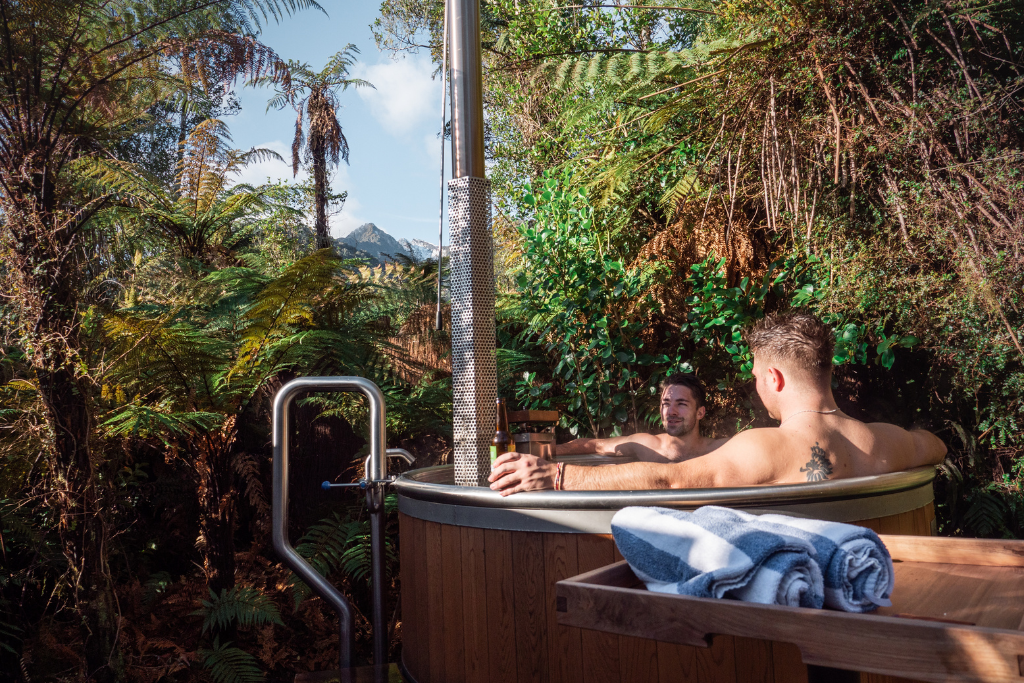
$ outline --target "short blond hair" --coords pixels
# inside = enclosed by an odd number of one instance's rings
[[[745,339],[753,355],[770,364],[781,363],[806,371],[811,376],[826,380],[831,374],[834,349],[834,335],[831,329],[815,316],[807,312],[795,311],[779,314],[769,315],[758,321],[744,333]]]

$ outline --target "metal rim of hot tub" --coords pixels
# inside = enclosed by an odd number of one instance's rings
[[[632,505],[657,506],[687,510],[706,505],[733,507],[753,512],[766,511],[845,522],[891,516],[919,508],[933,501],[932,483],[936,472],[934,467],[928,466],[900,472],[824,482],[733,488],[624,491],[546,491],[523,493],[505,497],[485,487],[455,486],[452,465],[442,465],[404,473],[396,481],[400,512],[418,519],[457,526],[537,532],[609,534],[611,517],[621,508]],[[599,456],[578,456],[564,461],[593,464],[623,461]]]

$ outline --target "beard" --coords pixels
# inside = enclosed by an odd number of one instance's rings
[[[667,423],[663,424],[667,434],[674,437],[680,437],[685,436],[691,432],[696,428],[697,422],[696,414],[692,414],[689,418],[685,418],[681,420],[675,425],[671,426]]]

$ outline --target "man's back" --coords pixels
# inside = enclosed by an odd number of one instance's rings
[[[709,485],[741,485],[803,483],[881,474],[941,462],[946,448],[938,438],[926,432],[910,432],[894,425],[883,423],[864,423],[843,414],[808,414],[795,416],[778,428],[753,429],[739,434],[719,449],[701,459],[699,465],[714,482]]]
[[[804,420],[799,416],[787,424],[774,430],[778,444],[778,452],[776,482],[781,483],[808,482],[866,476],[902,470],[921,465],[926,458],[918,453],[917,439],[912,433],[892,424],[882,423],[863,423],[840,413],[835,415],[814,416]]]

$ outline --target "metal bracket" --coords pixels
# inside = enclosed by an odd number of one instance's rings
[[[357,482],[347,483],[334,483],[327,481],[322,482],[321,487],[324,491],[343,488],[359,488],[364,490],[373,485],[384,485],[393,484],[398,475],[380,479],[375,479],[369,480],[365,478],[361,479]],[[407,464],[412,465],[415,461],[415,457],[405,449],[398,448],[386,449],[386,456],[389,458],[399,458],[404,460]],[[370,455],[364,461],[364,472],[370,472]]]
[[[383,608],[383,556],[384,550],[381,485],[387,480],[385,461],[385,430],[386,408],[383,394],[373,382],[361,377],[312,377],[293,380],[285,384],[275,396],[273,410],[273,479],[272,502],[272,540],[274,549],[286,565],[335,610],[339,618],[339,663],[342,670],[351,668],[353,623],[353,614],[346,597],[295,551],[288,538],[289,410],[294,397],[305,392],[360,392],[366,396],[370,405],[370,452],[366,462],[366,482],[340,486],[355,486],[365,489],[371,524],[371,587],[373,607],[373,653],[375,665],[385,665],[387,629]]]

